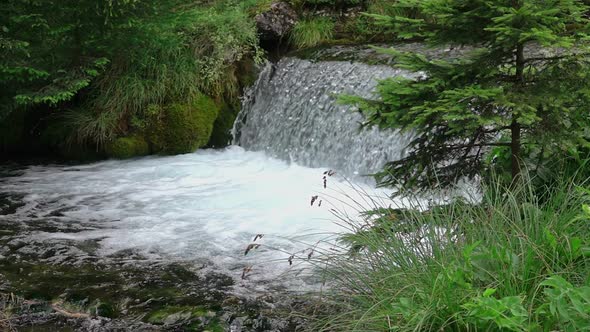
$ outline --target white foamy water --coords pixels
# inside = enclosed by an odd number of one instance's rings
[[[0,217],[31,224],[44,220],[62,224],[83,226],[79,232],[59,232],[33,231],[31,236],[37,239],[99,240],[101,254],[107,255],[125,249],[135,249],[147,255],[162,255],[169,259],[210,261],[212,268],[232,275],[239,280],[244,266],[254,265],[250,280],[273,279],[292,268],[287,261],[290,253],[308,248],[327,235],[342,231],[331,211],[333,208],[356,215],[355,201],[362,202],[358,189],[376,192],[365,185],[354,189],[336,175],[328,178],[327,189],[322,188],[325,168],[307,168],[268,157],[264,153],[246,151],[239,147],[233,146],[224,150],[204,150],[189,154],[166,157],[152,157],[123,161],[108,161],[79,166],[31,166],[21,176],[3,179],[2,191],[23,195],[26,204],[14,214]],[[258,233],[266,235],[256,242],[264,245],[244,257],[244,250]],[[309,203],[314,195],[319,196],[313,207]]]

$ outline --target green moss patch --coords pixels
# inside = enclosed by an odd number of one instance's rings
[[[178,154],[192,152],[204,146],[208,143],[213,131],[214,123],[219,113],[220,107],[209,97],[201,95],[193,102],[189,104],[172,104],[164,107],[162,118],[158,119],[149,131],[149,138],[154,152],[162,154]]]
[[[239,109],[232,108],[232,107],[226,104],[222,109],[214,124],[213,130],[210,139],[208,146],[214,148],[222,148],[228,146],[231,142],[232,136],[231,131],[233,127],[234,122],[239,112]]]
[[[179,321],[185,321],[190,320],[196,318],[211,317],[215,316],[215,312],[210,311],[203,307],[179,306],[168,306],[151,312],[147,318],[147,321],[153,324],[167,324],[169,325],[177,323]]]
[[[112,142],[106,147],[106,151],[108,156],[113,158],[122,159],[132,158],[133,157],[146,155],[150,152],[148,143],[143,137],[137,136],[132,136],[128,137],[121,137],[116,139]]]

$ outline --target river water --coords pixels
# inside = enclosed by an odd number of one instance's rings
[[[266,66],[252,89],[246,93],[243,108],[234,128],[234,145],[222,150],[203,150],[183,155],[163,157],[154,156],[128,160],[112,160],[76,166],[52,165],[28,166],[17,175],[1,179],[1,192],[8,194],[18,207],[0,217],[1,222],[23,225],[25,241],[93,241],[98,244],[98,255],[110,255],[126,250],[134,250],[147,257],[189,261],[232,276],[243,286],[256,289],[274,280],[293,290],[314,282],[305,278],[283,278],[285,274],[305,275],[296,269],[303,264],[290,264],[287,259],[294,254],[304,261],[311,251],[323,246],[328,247],[335,234],[344,231],[334,213],[342,213],[355,217],[360,210],[380,205],[400,204],[387,198],[391,191],[375,189],[373,181],[363,175],[379,170],[386,161],[400,157],[409,138],[394,131],[381,131],[375,128],[359,129],[364,117],[350,106],[336,103],[337,94],[347,93],[373,98],[378,80],[393,76],[412,77],[409,73],[381,65],[375,66],[346,61],[325,61],[315,62],[287,57],[277,64]],[[244,255],[249,244],[262,244]],[[253,242],[258,233],[265,236]]]
[[[295,268],[287,262],[291,254],[313,248],[319,240],[323,240],[343,230],[335,221],[332,209],[354,215],[363,206],[368,206],[358,191],[363,190],[374,194],[376,199],[384,199],[386,192],[374,190],[367,184],[352,184],[335,175],[327,178],[325,189],[323,179],[326,168],[314,168],[304,167],[267,156],[264,152],[247,151],[236,145],[223,150],[204,150],[189,154],[166,157],[152,157],[123,161],[109,161],[77,166],[43,165],[27,167],[20,176],[5,178],[2,184],[2,190],[20,198],[21,206],[13,213],[0,217],[6,221],[23,224],[28,231],[27,237],[36,241],[70,240],[77,241],[96,241],[100,246],[98,252],[103,255],[111,255],[124,250],[136,250],[148,257],[187,260],[210,264],[218,272],[228,273],[239,280],[245,266],[255,266],[248,274],[248,281],[258,280],[271,281]],[[252,243],[263,245],[244,256],[245,248]],[[40,229],[34,229],[37,222],[46,225]],[[263,239],[252,240],[257,234],[264,234]],[[311,206],[311,197],[317,195],[318,199]]]

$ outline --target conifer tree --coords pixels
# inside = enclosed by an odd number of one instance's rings
[[[580,146],[588,146],[588,129],[590,125],[590,90],[588,48],[588,9],[581,1],[573,0],[400,0],[392,5],[398,15],[392,17],[374,16],[377,22],[394,29],[400,38],[423,41],[429,46],[440,48],[462,47],[463,55],[453,59],[430,59],[423,55],[386,50],[395,56],[397,66],[424,74],[417,79],[392,78],[381,82],[378,88],[382,101],[372,101],[354,97],[343,97],[349,102],[357,103],[368,116],[368,123],[411,131],[415,134],[404,159],[390,162],[376,178],[386,185],[404,184],[408,186],[428,187],[450,185],[462,177],[472,177],[480,173],[491,151],[510,154],[512,179],[518,178],[524,165],[566,151],[574,153]]]
[[[81,90],[85,88],[104,70],[112,56],[141,15],[153,11],[153,0],[121,0],[45,0],[41,1],[25,0],[5,0],[0,6],[0,120],[16,108],[47,106],[51,107],[73,100]]]

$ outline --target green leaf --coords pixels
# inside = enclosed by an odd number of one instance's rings
[[[483,296],[485,297],[489,297],[494,294],[495,294],[497,290],[494,288],[488,288],[484,291]]]

